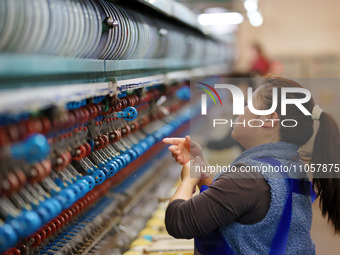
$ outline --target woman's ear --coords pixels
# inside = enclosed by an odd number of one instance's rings
[[[278,112],[273,112],[272,114],[265,116],[266,118],[264,121],[264,125],[262,127],[266,128],[270,128],[277,127],[279,125],[280,119],[278,114],[276,113]]]

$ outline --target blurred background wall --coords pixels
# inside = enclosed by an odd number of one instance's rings
[[[339,65],[340,47],[340,35],[339,31],[340,19],[339,11],[340,7],[340,1],[334,0],[325,0],[321,1],[311,0],[259,0],[258,5],[264,18],[263,24],[258,27],[254,27],[246,20],[240,24],[236,33],[236,47],[237,51],[236,62],[236,68],[240,70],[247,70],[249,64],[247,55],[249,50],[249,43],[255,41],[261,44],[266,54],[270,59],[281,61],[284,65],[284,73],[289,76],[296,77],[339,77],[340,73]],[[238,4],[242,4],[240,0]]]

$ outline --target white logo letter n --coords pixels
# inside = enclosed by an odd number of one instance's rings
[[[236,115],[243,115],[244,113],[244,96],[241,89],[234,85],[228,84],[215,84],[215,88],[224,88],[229,89],[232,95],[233,99],[233,114]]]

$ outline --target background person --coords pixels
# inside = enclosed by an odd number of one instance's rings
[[[270,70],[270,61],[266,56],[260,44],[256,43],[252,43],[251,46],[250,53],[250,57],[251,65],[250,72],[253,72],[263,75],[267,74]]]

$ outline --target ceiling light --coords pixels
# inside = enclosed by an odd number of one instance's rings
[[[248,12],[247,15],[251,24],[252,25],[256,27],[258,27],[262,25],[263,21],[263,17],[261,13],[257,11],[253,11],[255,12]]]
[[[256,0],[247,0],[244,2],[244,6],[247,11],[252,12],[257,10],[258,9],[258,5]]]
[[[242,15],[240,13],[234,12],[228,12],[226,13],[208,13],[200,14],[198,17],[198,21],[201,25],[205,26],[212,25],[210,26],[219,25],[227,25],[238,24],[242,23],[244,19]]]

